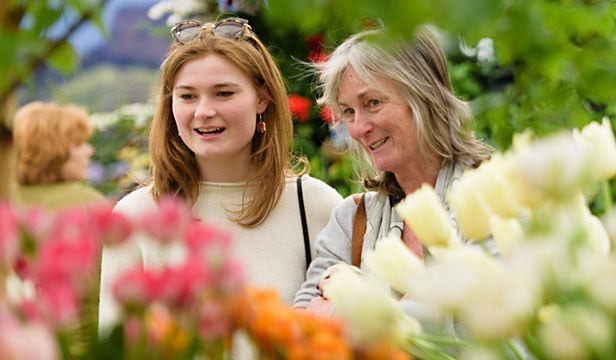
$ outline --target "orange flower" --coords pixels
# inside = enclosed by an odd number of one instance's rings
[[[410,354],[403,349],[399,347],[393,345],[389,342],[385,341],[382,343],[368,347],[355,350],[355,359],[362,360],[411,360],[412,358]]]
[[[238,325],[246,330],[264,356],[269,359],[289,359],[296,360],[329,359],[351,359],[352,352],[343,335],[340,323],[334,320],[317,318],[305,313],[299,312],[282,303],[275,290],[247,289],[239,301],[236,313]]]
[[[147,333],[147,342],[159,348],[162,354],[169,356],[176,354],[182,354],[187,350],[189,343],[189,334],[177,324],[173,316],[166,307],[157,303],[153,303],[148,308],[145,314],[145,329]]]

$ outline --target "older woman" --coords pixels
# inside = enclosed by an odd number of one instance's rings
[[[366,188],[374,190],[365,194],[363,201],[366,216],[363,249],[372,249],[379,239],[394,231],[408,247],[420,257],[424,255],[423,246],[408,226],[392,208],[397,202],[426,183],[432,185],[443,200],[446,191],[452,182],[465,168],[474,167],[490,156],[491,148],[475,138],[472,128],[473,119],[468,104],[454,96],[449,77],[445,55],[435,36],[428,27],[420,27],[411,41],[390,38],[385,30],[371,30],[354,35],[342,43],[319,69],[322,91],[320,102],[331,106],[347,129],[361,155],[365,160],[362,175]],[[331,310],[327,302],[320,296],[319,285],[325,272],[337,263],[352,263],[352,234],[357,205],[352,197],[348,197],[333,212],[329,222],[317,239],[317,256],[309,268],[306,281],[296,295],[294,305],[298,308],[308,308],[316,313],[330,314]],[[356,264],[361,267],[362,261]]]

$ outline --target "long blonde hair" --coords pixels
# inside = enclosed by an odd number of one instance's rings
[[[160,73],[161,83],[157,108],[151,126],[149,138],[150,153],[153,163],[153,184],[152,195],[157,200],[166,195],[179,196],[191,204],[195,204],[200,192],[200,177],[194,153],[184,144],[179,135],[172,111],[172,90],[176,75],[187,62],[213,53],[221,56],[234,64],[252,80],[255,89],[263,89],[269,97],[269,104],[262,117],[267,127],[266,133],[255,134],[252,143],[252,158],[253,168],[244,191],[244,206],[232,219],[245,227],[254,227],[263,222],[278,202],[285,187],[285,181],[289,173],[302,174],[308,171],[307,160],[298,157],[296,163],[304,166],[291,168],[293,136],[293,125],[288,103],[287,91],[280,71],[270,53],[251,31],[236,40],[216,36],[210,31],[203,31],[198,38],[184,45],[177,44],[172,47],[162,65]]]

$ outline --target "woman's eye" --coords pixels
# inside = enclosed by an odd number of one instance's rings
[[[349,121],[353,119],[354,111],[353,109],[348,108],[342,110],[342,116],[344,121]]]
[[[195,96],[191,94],[187,94],[189,93],[185,94],[180,94],[179,97],[180,99],[185,100],[190,100],[195,98]]]
[[[218,92],[218,96],[221,97],[229,97],[233,95],[234,93],[231,91],[220,91],[222,92]]]
[[[380,100],[376,99],[370,99],[369,101],[368,99],[367,106],[370,107],[376,107],[380,104]]]

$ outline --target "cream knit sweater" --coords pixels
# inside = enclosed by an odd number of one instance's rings
[[[225,209],[240,203],[244,184],[213,183],[203,182],[199,198],[193,207],[193,215],[203,221],[210,222],[231,231],[234,240],[232,256],[241,261],[249,285],[267,288],[272,287],[276,289],[283,301],[291,305],[295,294],[304,280],[307,267],[305,262],[304,247],[297,192],[296,178],[289,178],[286,183],[286,187],[279,202],[264,223],[255,228],[244,228],[229,220]],[[147,267],[156,267],[173,261],[181,257],[181,251],[176,247],[162,247],[142,236],[137,235],[126,244],[119,247],[106,247],[103,251],[101,274],[101,289],[99,309],[99,329],[106,330],[119,318],[118,309],[111,295],[111,287],[115,278],[129,267],[141,264]],[[314,242],[318,234],[328,221],[331,210],[343,199],[335,190],[320,180],[305,175],[302,179],[303,196],[310,236],[312,253],[314,258]],[[155,206],[148,186],[136,190],[126,196],[117,203],[115,210],[131,217],[137,217],[145,210]]]

